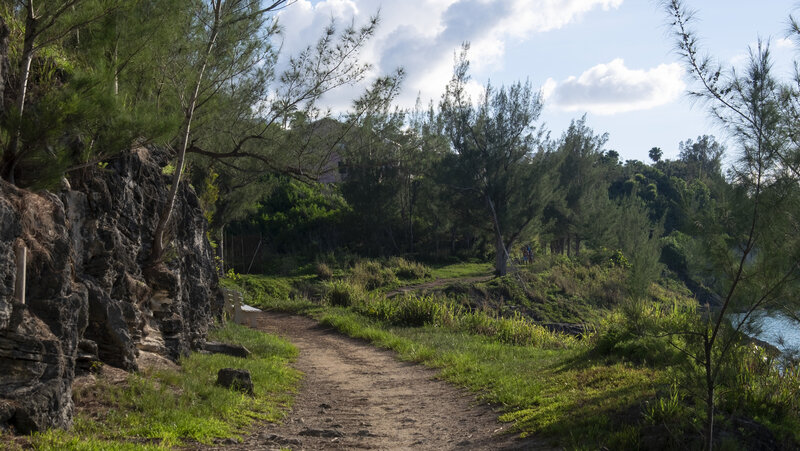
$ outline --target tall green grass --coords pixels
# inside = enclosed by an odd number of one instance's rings
[[[531,345],[543,347],[567,347],[575,344],[576,340],[568,335],[552,332],[517,312],[511,317],[501,317],[494,313],[469,309],[452,301],[445,297],[430,295],[421,295],[408,294],[391,298],[378,295],[367,297],[352,306],[355,311],[366,316],[397,326],[416,327],[430,325],[473,334],[477,334],[495,338],[504,343],[519,345]]]

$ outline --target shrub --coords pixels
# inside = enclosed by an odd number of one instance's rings
[[[240,275],[240,286],[244,288],[247,294],[247,299],[244,299],[247,303],[257,307],[262,307],[272,304],[271,300],[285,300],[289,299],[292,288],[289,282],[285,278],[268,276]]]
[[[731,412],[744,411],[768,425],[780,438],[788,443],[800,441],[800,363],[784,361],[779,352],[765,348],[754,343],[739,347],[731,358],[735,363],[731,380],[725,381],[732,389],[726,391],[720,407]]]
[[[573,345],[577,339],[565,334],[553,332],[535,323],[529,318],[517,312],[510,318],[499,317],[483,312],[468,312],[457,318],[457,328],[469,332],[495,338],[504,343],[515,345],[528,345],[557,348]]]
[[[365,295],[362,289],[357,285],[352,284],[345,281],[335,281],[326,283],[325,298],[330,305],[342,307],[349,307],[357,304],[363,301]]]
[[[629,269],[632,265],[627,258],[622,252],[621,250],[615,250],[609,259],[609,265],[613,267],[617,267],[625,269]]]
[[[374,295],[367,298],[365,302],[355,308],[359,313],[394,325],[416,327],[430,324],[440,326],[452,325],[462,309],[446,299],[440,300],[431,295],[421,296],[408,294],[387,299],[384,295]]]
[[[660,258],[660,262],[664,263],[668,269],[680,275],[684,276],[688,274],[688,260],[689,262],[688,248],[692,239],[688,236],[678,231],[674,231],[667,236],[662,238],[662,246]]]
[[[323,262],[315,262],[315,273],[319,279],[325,281],[330,280],[333,276],[333,272],[331,268],[327,264]]]
[[[384,267],[378,261],[372,260],[358,261],[353,268],[351,274],[350,279],[352,283],[360,286],[368,290],[372,290],[391,285],[397,282],[397,278],[392,270]]]
[[[422,279],[426,279],[432,277],[432,270],[427,266],[417,262],[412,262],[400,257],[392,257],[388,263],[389,267],[393,268],[394,272],[398,278],[405,280]]]

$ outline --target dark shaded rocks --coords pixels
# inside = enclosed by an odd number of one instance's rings
[[[782,448],[770,430],[765,426],[751,419],[739,416],[734,416],[730,419],[732,427],[730,431],[721,431],[720,435],[724,438],[727,435],[732,439],[731,442],[739,444],[743,449],[752,450],[774,450]]]
[[[251,354],[249,350],[243,346],[217,342],[206,342],[202,348],[205,352],[223,354],[235,357],[246,358]]]
[[[224,368],[219,370],[216,384],[226,388],[239,391],[250,395],[254,395],[254,389],[250,373],[248,370],[230,368]]]
[[[96,371],[99,367],[98,345],[95,342],[84,338],[79,341],[78,346],[78,352],[76,358],[76,372],[84,374]]]
[[[167,259],[157,267],[145,268],[159,211],[166,199],[168,182],[161,169],[170,158],[164,150],[141,148],[121,153],[104,168],[88,169],[62,185],[61,193],[32,193],[0,181],[0,429],[28,432],[53,427],[69,427],[72,416],[71,385],[77,371],[90,371],[98,362],[135,372],[140,349],[175,359],[203,345],[209,326],[221,315],[222,301],[210,246],[205,236],[207,226],[195,193],[186,185],[181,187],[169,231],[171,242]],[[17,271],[14,246],[21,243],[28,249],[26,304],[14,300]]]

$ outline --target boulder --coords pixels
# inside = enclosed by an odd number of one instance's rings
[[[206,342],[201,349],[210,353],[216,353],[223,354],[235,357],[248,358],[251,353],[246,347],[239,345],[235,345],[219,342]]]
[[[254,389],[249,370],[229,368],[224,368],[219,370],[216,384],[226,388],[243,392],[250,395],[254,395]]]

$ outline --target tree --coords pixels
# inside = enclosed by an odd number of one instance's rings
[[[192,123],[198,104],[211,98],[223,83],[234,79],[259,62],[252,59],[257,48],[247,48],[241,54],[238,39],[249,35],[244,33],[257,34],[263,23],[261,17],[266,13],[284,6],[288,0],[277,0],[270,2],[265,8],[260,1],[244,0],[210,0],[198,5],[195,18],[191,24],[192,32],[198,39],[190,43],[198,46],[190,50],[187,67],[188,83],[173,77],[172,81],[178,89],[184,116],[177,148],[177,160],[167,201],[162,210],[155,230],[150,259],[152,263],[159,263],[164,253],[164,234],[173,210],[183,173],[186,153],[189,144]],[[206,72],[213,63],[219,64],[211,68],[208,83],[204,87]],[[219,63],[228,63],[227,68]]]
[[[25,115],[32,64],[35,56],[44,48],[56,44],[72,33],[107,14],[115,8],[113,4],[105,6],[104,2],[85,0],[56,0],[39,2],[39,0],[23,0],[15,7],[6,6],[0,13],[21,16],[17,19],[22,23],[22,36],[16,70],[16,85],[13,91],[14,100],[13,109],[10,113],[14,116],[9,131],[8,143],[4,150],[0,164],[0,176],[11,183],[15,183],[17,166],[28,150],[21,145],[23,122]]]
[[[697,141],[688,139],[679,143],[679,160],[685,163],[687,167],[687,178],[708,179],[712,179],[721,177],[721,164],[725,149],[723,145],[716,141],[713,135],[704,135],[697,138]]]
[[[658,147],[654,147],[650,149],[648,154],[651,160],[655,163],[659,162],[661,159],[663,155],[663,151]]]
[[[600,218],[607,215],[607,209],[610,203],[608,197],[608,190],[604,172],[614,167],[600,164],[603,156],[603,148],[608,138],[607,134],[596,135],[592,129],[586,125],[586,116],[577,121],[573,120],[556,145],[555,156],[558,160],[557,176],[559,196],[552,201],[547,209],[547,215],[552,222],[553,235],[555,240],[551,247],[560,252],[566,251],[567,255],[571,255],[573,247],[576,255],[580,252],[581,243],[584,238],[593,236],[599,239],[597,225]]]
[[[164,236],[170,217],[187,154],[193,154],[200,160],[214,160],[244,173],[267,170],[291,174],[296,177],[314,180],[314,173],[327,159],[320,156],[321,149],[306,137],[320,136],[311,129],[321,123],[316,101],[327,92],[335,88],[361,79],[369,66],[358,62],[358,52],[377,27],[377,16],[362,28],[348,27],[339,35],[333,23],[327,28],[318,42],[290,60],[286,71],[282,73],[277,87],[270,86],[277,52],[267,42],[278,30],[276,21],[267,22],[264,15],[290,4],[289,0],[271,1],[266,6],[257,0],[214,0],[200,6],[190,23],[193,39],[184,55],[168,64],[178,68],[167,77],[178,94],[184,113],[184,119],[178,139],[176,168],[170,193],[158,223],[150,260],[156,263],[163,255],[165,243]],[[192,134],[192,124],[197,110],[202,108],[210,131]],[[282,161],[291,152],[296,165],[291,166]],[[220,102],[225,108],[215,109],[215,102]]]
[[[392,108],[392,102],[399,92],[402,73],[393,76],[378,78],[364,95],[354,103],[354,112],[348,120],[354,124],[353,129],[342,141],[342,154],[346,173],[342,186],[342,193],[356,213],[353,224],[369,249],[382,253],[388,249],[395,252],[410,251],[413,247],[413,219],[417,202],[419,183],[415,178],[420,175],[421,152],[413,131],[405,130],[406,112]]]
[[[697,33],[693,30],[693,14],[678,0],[663,2],[673,24],[678,49],[698,88],[693,95],[707,102],[713,115],[731,134],[739,148],[732,175],[735,191],[731,199],[712,211],[705,210],[695,221],[702,255],[708,256],[705,267],[714,277],[714,289],[722,296],[717,307],[708,306],[693,329],[672,332],[686,337],[685,352],[701,377],[705,407],[705,446],[709,451],[714,445],[714,421],[719,385],[737,383],[725,379],[726,369],[741,342],[741,332],[749,323],[754,313],[761,309],[798,308],[794,294],[800,274],[800,244],[798,240],[798,174],[791,165],[796,156],[796,148],[789,147],[785,128],[787,117],[781,109],[788,91],[771,76],[771,58],[768,45],[759,42],[757,48],[751,49],[749,63],[742,76],[732,69],[726,71],[711,59],[700,55]],[[684,146],[687,158],[697,153],[713,164],[715,152],[696,152],[695,145]],[[739,319],[730,323],[728,314],[733,311],[744,312]]]
[[[441,113],[453,152],[449,157],[453,180],[451,188],[463,196],[471,208],[483,205],[484,217],[491,226],[495,243],[495,272],[501,276],[507,273],[508,249],[528,226],[539,217],[551,194],[547,171],[550,160],[545,152],[536,152],[540,137],[533,125],[541,113],[542,103],[540,94],[533,91],[529,83],[516,83],[507,88],[502,87],[498,90],[488,83],[477,105],[473,105],[467,91],[469,61],[465,58],[469,45],[465,45],[456,61],[453,78],[448,85],[440,106]]]
[[[198,111],[198,119],[204,126],[194,128],[186,154],[196,172],[205,173],[213,169],[218,175],[219,195],[212,224],[213,234],[222,239],[222,230],[229,221],[241,218],[253,211],[265,193],[258,188],[269,185],[271,179],[264,174],[280,174],[306,182],[315,182],[320,175],[329,170],[331,155],[339,149],[345,136],[353,130],[354,120],[367,110],[367,104],[356,105],[357,110],[344,123],[331,119],[329,111],[320,111],[316,103],[325,94],[341,86],[361,80],[370,66],[359,61],[359,53],[378,25],[378,17],[372,17],[364,26],[351,25],[340,31],[332,21],[317,42],[289,59],[288,68],[281,74],[274,74],[277,49],[269,47],[262,49],[262,63],[249,66],[251,71],[238,74],[230,83],[222,83],[207,93],[211,94]],[[257,35],[249,34],[251,41],[269,42]],[[276,30],[274,21],[265,34],[270,35]]]
[[[659,262],[661,251],[661,242],[662,228],[660,224],[653,224],[650,220],[647,208],[641,198],[632,195],[625,198],[608,210],[607,214],[613,216],[613,237],[612,242],[616,249],[621,250],[631,266],[627,280],[627,286],[630,298],[635,299],[642,299],[646,296],[652,282],[658,279],[661,274],[662,266]]]

